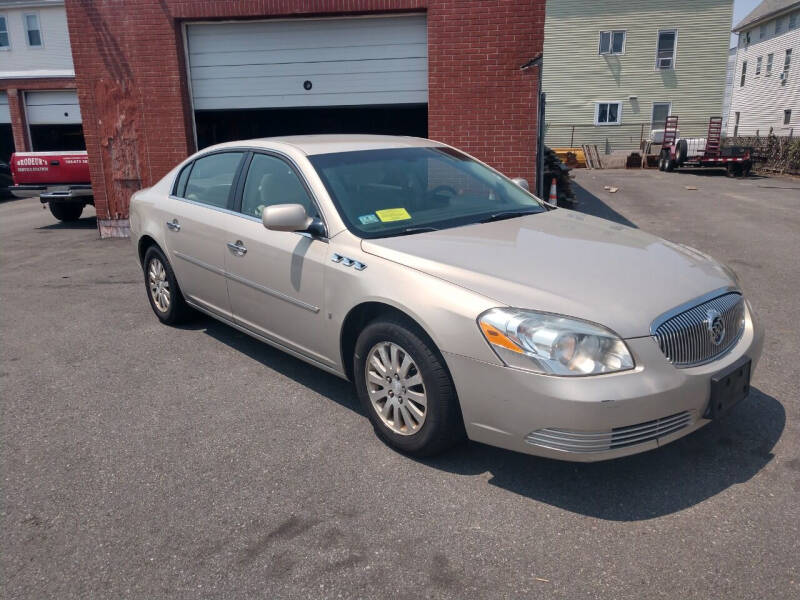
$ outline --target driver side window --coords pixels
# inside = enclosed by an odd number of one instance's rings
[[[290,165],[283,160],[274,156],[255,153],[253,157],[248,171],[242,196],[241,212],[246,215],[261,218],[265,207],[278,204],[300,204],[304,206],[310,217],[319,217],[315,206],[298,176]]]

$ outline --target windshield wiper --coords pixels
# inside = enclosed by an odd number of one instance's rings
[[[512,210],[494,213],[479,222],[485,223],[518,217],[543,212],[540,210]]]
[[[438,231],[439,229],[435,227],[427,226],[421,227],[410,227],[392,235],[392,237],[413,234],[417,233]]]

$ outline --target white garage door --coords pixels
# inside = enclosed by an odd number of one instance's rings
[[[427,103],[427,32],[425,15],[405,16],[209,24],[191,24],[187,30],[190,73],[195,110],[417,103]]]
[[[81,124],[81,116],[76,90],[62,90],[60,91],[48,91],[26,92],[25,100],[28,123],[32,125],[47,124]]]
[[[10,118],[10,114],[8,104],[8,100],[6,92],[0,92],[0,124],[7,124],[11,122]]]

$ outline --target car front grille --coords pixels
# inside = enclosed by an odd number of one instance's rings
[[[653,330],[653,336],[669,361],[677,367],[686,367],[700,365],[711,361],[725,353],[739,340],[744,328],[744,300],[740,293],[727,293],[670,316],[664,320],[658,321]],[[718,315],[724,326],[724,336],[716,345],[709,327],[709,315]]]
[[[629,426],[614,428],[609,431],[595,432],[586,432],[549,428],[542,429],[532,432],[526,436],[525,441],[529,444],[541,447],[569,452],[582,453],[602,452],[634,445],[657,439],[676,432],[691,425],[693,421],[692,413],[685,411],[665,417]]]

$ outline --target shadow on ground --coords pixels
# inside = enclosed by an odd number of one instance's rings
[[[599,198],[574,181],[572,179],[571,186],[576,198],[573,210],[612,221],[616,223],[630,227],[636,228],[637,225],[618,212],[613,209]]]
[[[57,221],[54,217],[54,222],[51,224],[36,228],[39,230],[55,230],[78,229],[97,229],[97,220],[95,216],[90,217],[84,217],[74,221]]]
[[[456,474],[472,476],[487,472],[492,475],[488,483],[516,494],[586,516],[616,521],[633,521],[654,518],[686,509],[753,477],[773,458],[772,450],[785,427],[786,415],[780,402],[753,387],[750,397],[723,419],[662,448],[634,456],[598,463],[572,463],[534,457],[474,443],[462,445],[443,455],[418,461],[421,465]],[[187,327],[202,331],[242,353],[323,396],[363,416],[363,412],[351,384],[324,372],[214,320],[204,317]]]

